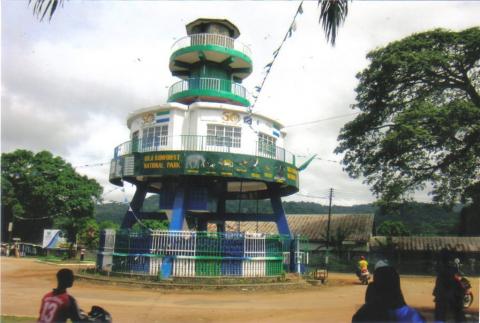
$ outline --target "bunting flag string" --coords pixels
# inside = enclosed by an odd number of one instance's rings
[[[109,162],[101,162],[103,163],[89,164],[75,166],[73,167],[74,169],[78,168],[93,167],[108,165],[111,163]]]
[[[132,214],[135,218],[139,224],[149,231],[153,231],[145,225],[137,216],[133,210],[130,203],[129,205],[128,203],[129,207],[128,212],[131,212]]]
[[[253,104],[249,108],[249,114],[251,115],[254,107],[259,97],[264,85],[266,80],[277,57],[282,47],[286,40],[292,36],[293,32],[295,32],[297,28],[296,22],[296,18],[299,14],[303,14],[303,2],[302,0],[285,35],[280,45],[273,53],[273,60],[264,67],[265,75],[260,85],[254,87],[255,92],[252,96],[254,100]]]
[[[102,194],[104,196],[109,194],[119,189],[122,189],[123,193],[124,191],[125,193],[124,188],[120,187],[115,187],[117,188],[114,188],[107,192]]]

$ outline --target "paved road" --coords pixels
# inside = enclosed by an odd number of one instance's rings
[[[365,287],[357,283],[354,275],[340,274],[330,274],[331,286],[321,286],[306,290],[284,291],[213,291],[157,290],[128,287],[99,285],[84,281],[77,281],[70,290],[82,308],[88,309],[93,305],[99,305],[111,312],[115,323],[120,322],[350,322],[353,314],[363,303]],[[60,267],[36,262],[32,259],[18,259],[1,257],[1,314],[6,315],[37,316],[41,296],[55,286],[55,273]],[[434,282],[434,277],[410,277],[402,277],[402,287],[407,303],[419,309],[427,318],[432,319],[433,305],[431,294]],[[478,297],[470,312],[475,314],[478,323]],[[478,295],[479,278],[472,280],[474,286],[474,294]]]

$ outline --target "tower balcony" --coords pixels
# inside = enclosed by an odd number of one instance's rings
[[[192,135],[182,135],[178,136],[168,136],[150,137],[144,140],[142,138],[125,142],[116,147],[114,151],[114,158],[130,155],[133,153],[140,153],[170,151],[196,151],[241,154],[257,157],[261,157],[291,164],[295,164],[295,156],[290,152],[280,147],[260,141],[250,142],[241,142],[231,137],[208,136]]]
[[[224,35],[204,33],[194,34],[181,38],[175,42],[172,46],[172,52],[175,52],[180,49],[192,46],[206,46],[210,45],[224,47],[224,48],[233,49],[249,57],[251,56],[251,52],[250,47],[235,39]]]
[[[192,66],[198,63],[207,61],[215,63],[222,64],[225,68],[229,68],[233,77],[240,79],[246,78],[252,71],[251,49],[248,46],[228,36],[217,34],[202,33],[198,34],[193,34],[182,38],[176,41],[172,46],[172,52],[169,67],[171,72],[175,75],[181,77],[190,71]]]
[[[262,141],[253,141],[232,137],[185,135],[177,136],[159,136],[136,139],[123,143],[115,148],[114,157],[111,162],[109,180],[112,184],[121,186],[124,181],[134,183],[145,182],[151,191],[159,190],[164,186],[177,181],[179,176],[200,176],[206,181],[214,181],[218,179],[224,182],[227,186],[230,199],[238,198],[239,194],[247,194],[242,198],[249,199],[259,199],[268,198],[268,184],[277,187],[282,197],[298,191],[299,184],[298,177],[298,169],[295,165],[295,156],[281,147]]]
[[[206,101],[227,103],[244,106],[249,106],[250,102],[248,97],[249,95],[246,89],[242,85],[229,80],[214,78],[191,78],[186,80],[182,80],[173,84],[169,89],[168,98],[168,102],[178,102],[188,104],[198,99],[203,99]]]

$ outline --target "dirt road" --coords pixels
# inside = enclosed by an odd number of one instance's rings
[[[307,290],[283,291],[216,291],[156,290],[128,287],[98,285],[90,282],[78,281],[70,290],[82,308],[88,309],[93,305],[102,306],[111,313],[115,322],[333,322],[350,322],[353,314],[361,305],[364,299],[365,287],[357,283],[354,275],[340,274],[330,274],[331,285],[315,287]],[[60,267],[36,262],[32,259],[18,259],[1,257],[1,311],[2,315],[37,316],[41,297],[55,285],[55,273]],[[432,320],[433,305],[431,293],[434,285],[434,277],[402,276],[402,289],[407,303],[420,310],[427,319]],[[476,296],[475,304],[468,310],[478,319],[479,304]],[[475,277],[472,281],[475,296],[479,295],[479,279]]]

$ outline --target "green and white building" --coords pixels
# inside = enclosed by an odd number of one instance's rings
[[[167,103],[137,110],[128,116],[127,125],[130,130],[130,140],[116,147],[110,170],[110,183],[121,186],[126,181],[136,186],[136,191],[121,226],[127,230],[140,219],[161,217],[160,212],[156,214],[141,212],[146,193],[160,194],[159,210],[167,210],[170,231],[192,230],[206,232],[208,224],[216,224],[218,233],[225,232],[225,221],[263,221],[276,223],[280,235],[291,236],[280,198],[295,193],[299,190],[299,170],[304,167],[296,167],[295,156],[285,149],[285,132],[282,124],[272,117],[256,113],[251,110],[251,97],[241,82],[253,72],[250,48],[237,40],[241,32],[229,20],[200,18],[186,25],[187,35],[173,44],[168,68],[179,80],[170,86]],[[274,213],[268,214],[227,213],[225,206],[226,200],[254,200],[270,199]]]

